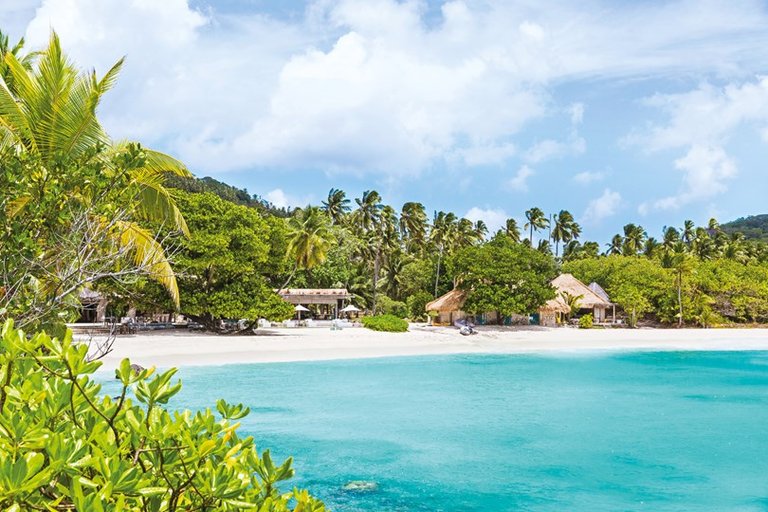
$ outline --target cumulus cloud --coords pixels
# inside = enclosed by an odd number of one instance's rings
[[[293,168],[397,174],[418,172],[448,158],[457,158],[468,166],[499,164],[516,157],[515,136],[531,122],[553,114],[552,85],[581,79],[683,74],[705,70],[731,75],[766,67],[765,28],[768,18],[761,2],[673,0],[664,4],[624,4],[594,0],[587,5],[562,1],[544,4],[492,1],[479,4],[458,0],[443,3],[437,20],[426,22],[425,5],[422,1],[368,0],[315,1],[308,4],[305,15],[279,20],[262,13],[234,16],[214,7],[192,7],[187,0],[41,0],[26,33],[32,46],[44,43],[51,27],[58,31],[67,49],[78,62],[104,69],[125,53],[129,56],[123,77],[101,111],[102,118],[113,136],[137,138],[174,153],[198,170]],[[585,146],[582,138],[557,142],[547,145],[530,149],[531,162]],[[574,127],[581,123],[585,108],[577,102],[567,110]],[[0,5],[3,17],[20,5],[29,13],[28,2],[16,0]]]
[[[727,181],[737,175],[737,165],[725,149],[731,134],[741,126],[753,127],[764,139],[768,120],[768,78],[759,78],[752,81],[728,84],[722,87],[704,84],[687,93],[668,95],[656,95],[646,101],[648,105],[662,110],[668,117],[667,123],[651,125],[646,131],[631,134],[624,139],[625,143],[638,145],[649,151],[684,148],[686,154],[675,160],[674,167],[683,173],[678,194],[641,204],[639,208],[640,213],[645,214],[652,208],[665,210],[674,209],[693,202],[709,199],[727,190]]]
[[[473,222],[480,220],[484,221],[488,228],[489,233],[493,233],[505,226],[506,221],[510,216],[502,209],[495,209],[491,208],[485,209],[478,207],[473,207],[463,216]]]
[[[587,185],[596,182],[602,181],[605,177],[605,173],[601,171],[583,171],[573,176],[573,181],[581,185]]]
[[[528,178],[534,175],[535,171],[528,166],[524,165],[517,171],[516,175],[507,182],[508,187],[514,190],[521,191],[527,191],[528,187],[527,182]]]
[[[709,199],[727,190],[726,181],[736,175],[737,171],[735,163],[721,147],[695,146],[691,147],[685,156],[675,160],[675,168],[683,174],[681,190],[678,194],[665,197],[649,203],[640,204],[639,210],[640,214],[647,214],[651,208],[662,210],[674,210],[692,202]]]
[[[614,215],[618,210],[622,203],[622,197],[619,193],[606,188],[601,196],[590,201],[585,211],[582,216],[582,221],[586,224],[595,224],[599,222],[603,219]]]
[[[275,206],[279,208],[290,208],[301,207],[312,202],[307,198],[301,198],[290,195],[278,187],[266,193],[263,197]]]

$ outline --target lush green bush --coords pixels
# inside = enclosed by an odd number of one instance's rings
[[[579,328],[582,329],[589,329],[593,328],[593,318],[592,314],[587,314],[579,318]]]
[[[408,297],[406,302],[408,307],[410,318],[414,320],[421,320],[426,319],[427,314],[426,309],[426,304],[433,300],[434,297],[429,292],[419,291]]]
[[[393,315],[379,315],[381,316],[366,317],[362,318],[362,322],[365,327],[372,330],[390,332],[406,332],[408,329],[408,322]]]
[[[394,300],[384,295],[377,298],[377,314],[390,315],[400,318],[404,318],[408,316],[408,306],[403,302]]]
[[[169,413],[164,407],[181,388],[181,382],[172,383],[175,368],[150,378],[155,369],[134,371],[126,358],[115,372],[122,386],[118,397],[100,396],[100,386],[89,377],[101,366],[101,362],[87,360],[87,345],[73,343],[71,331],[60,341],[39,333],[30,338],[8,321],[3,326],[0,347],[0,483],[0,509],[15,511],[38,510],[114,511],[160,511],[202,510],[235,511],[243,510],[324,512],[323,504],[299,489],[283,495],[275,484],[293,477],[292,458],[275,466],[267,449],[258,454],[252,437],[238,436],[238,420],[250,413],[246,407],[217,401],[216,413],[208,409],[193,414],[189,411]]]

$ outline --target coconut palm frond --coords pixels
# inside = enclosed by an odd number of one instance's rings
[[[119,241],[122,247],[130,250],[134,257],[134,264],[146,269],[149,277],[157,281],[166,288],[175,304],[178,308],[179,302],[179,291],[176,278],[162,246],[157,242],[149,231],[132,222],[121,222],[116,223],[119,230]]]
[[[167,189],[161,185],[150,182],[145,182],[140,185],[140,191],[138,195],[138,209],[141,216],[148,219],[162,222],[170,225],[184,234],[188,236],[189,232],[187,225],[181,213]]]

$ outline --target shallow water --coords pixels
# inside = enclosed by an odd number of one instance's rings
[[[296,455],[297,485],[308,487],[336,511],[637,511],[768,511],[768,352],[670,353],[666,352],[578,356],[452,356],[183,368],[179,373],[185,387],[174,404],[190,409],[212,406],[217,398],[248,404],[253,409],[241,428],[256,437],[259,448],[270,448],[277,457]],[[344,484],[354,480],[377,482],[375,491],[343,491]]]

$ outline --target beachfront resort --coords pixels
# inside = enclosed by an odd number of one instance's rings
[[[768,92],[762,48],[768,22],[766,5],[674,2],[523,5],[513,2],[357,0],[285,2],[29,0],[0,6],[0,509],[12,511],[268,511],[277,512],[458,511],[759,511],[768,504],[768,443],[763,432],[768,415],[768,185],[763,168]]]

